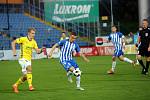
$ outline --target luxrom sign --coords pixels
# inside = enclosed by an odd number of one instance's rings
[[[64,1],[66,2],[60,1],[55,1],[45,2],[45,9],[46,19],[47,21],[64,22],[64,21],[66,22],[79,21],[94,22],[96,21],[99,15],[99,13],[98,0],[90,1],[92,0],[80,1],[82,0],[78,1],[78,0],[76,1]]]

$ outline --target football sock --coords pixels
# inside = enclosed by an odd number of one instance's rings
[[[150,61],[146,61],[146,71],[148,72]]]
[[[22,77],[20,77],[15,84],[16,85],[18,86],[19,85],[23,83]]]
[[[27,79],[29,86],[32,86],[32,73],[27,73]]]
[[[129,63],[133,63],[133,61],[125,57],[124,56],[124,61]]]
[[[114,71],[116,66],[116,61],[113,61],[112,64],[112,71]]]
[[[139,62],[137,58],[136,62],[138,65]]]
[[[77,76],[76,79],[76,83],[77,87],[80,87],[80,76]]]
[[[142,60],[139,60],[139,62],[143,68],[144,70],[145,68],[145,66]]]
[[[72,75],[72,72],[70,71],[68,71],[67,74],[68,77]]]

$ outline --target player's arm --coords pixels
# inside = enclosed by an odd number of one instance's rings
[[[35,48],[35,50],[37,54],[41,54],[43,52],[43,48],[39,49],[40,48]]]
[[[150,42],[149,44],[148,51],[150,51]]]
[[[122,44],[124,50],[125,48],[125,44],[126,40],[124,35],[122,35]]]
[[[20,38],[16,38],[18,39],[14,38],[14,39],[11,43],[12,51],[14,56],[16,56],[16,44],[22,44],[24,42],[24,38],[22,37]]]
[[[107,41],[107,43],[111,42],[111,36],[109,34]]]
[[[87,62],[89,62],[89,60],[80,50],[80,48],[78,44],[76,44],[76,48],[75,49],[77,53],[79,53],[80,56]]]
[[[12,50],[13,54],[13,56],[16,56],[16,40],[13,40],[11,43]]]
[[[33,48],[36,52],[37,54],[41,54],[43,52],[43,48],[39,49],[41,48],[38,48],[36,41],[34,43],[34,47]]]
[[[137,40],[137,43],[135,45],[136,47],[140,47],[139,46],[141,42],[141,33],[142,29],[140,28],[139,27],[139,32]]]
[[[81,52],[79,52],[81,57],[87,62],[89,62],[89,59]]]
[[[150,41],[149,39],[149,44],[148,51],[150,51]]]
[[[137,47],[139,47],[141,41],[141,37],[139,36],[138,35],[137,43],[134,45]]]
[[[53,52],[58,45],[59,47],[59,44],[57,42],[51,49],[51,50],[48,55],[50,58],[52,56]]]

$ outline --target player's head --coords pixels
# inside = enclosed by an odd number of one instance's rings
[[[112,26],[111,29],[111,30],[113,33],[117,32],[117,27],[116,26]]]
[[[70,36],[69,40],[71,41],[69,42],[74,42],[77,38],[77,37],[76,33],[71,33]]]
[[[28,35],[32,40],[35,36],[36,29],[34,28],[29,28],[28,31]]]
[[[61,36],[62,38],[66,38],[66,33],[64,32],[62,32]]]
[[[148,19],[143,19],[142,24],[142,26],[144,29],[148,27]]]

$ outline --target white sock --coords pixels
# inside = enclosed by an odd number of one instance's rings
[[[76,83],[77,87],[80,87],[80,76],[77,76],[76,79]]]
[[[125,57],[124,56],[124,61],[129,63],[133,63],[133,61]]]
[[[116,65],[116,61],[113,61],[112,64],[112,71],[114,72]]]
[[[136,61],[137,64],[139,64],[138,58]]]
[[[72,75],[72,72],[70,71],[68,71],[67,74],[68,77]]]

